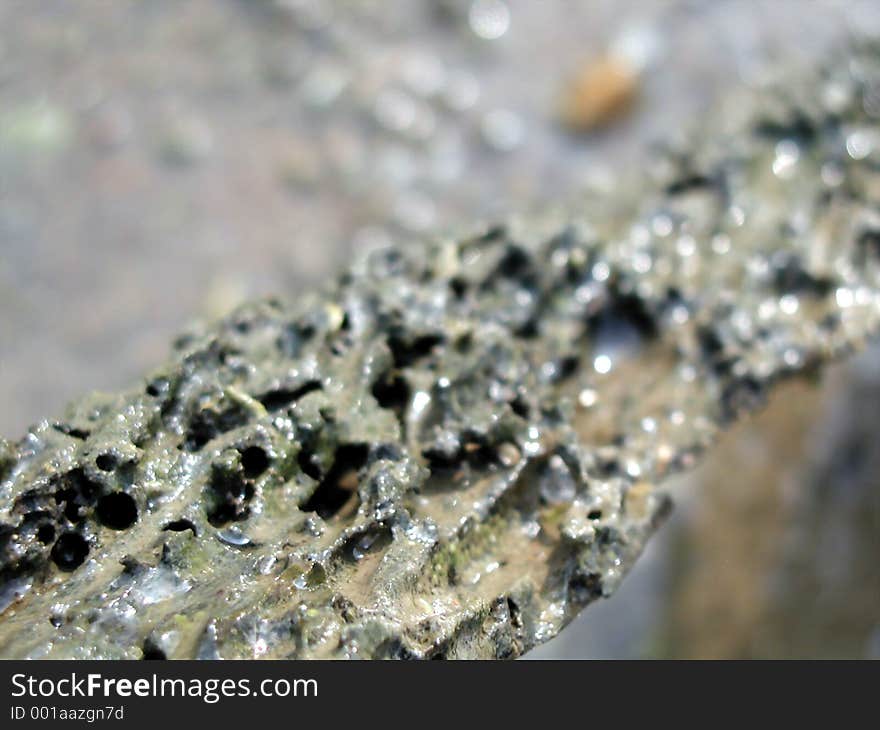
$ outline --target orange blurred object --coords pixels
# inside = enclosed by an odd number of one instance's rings
[[[588,131],[607,125],[624,115],[632,106],[638,91],[638,74],[631,64],[617,56],[608,55],[586,63],[569,83],[562,96],[560,114],[565,125],[576,131]]]

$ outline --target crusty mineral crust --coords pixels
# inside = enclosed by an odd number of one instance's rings
[[[880,55],[870,46],[721,111],[698,139],[652,157],[638,178],[605,200],[593,201],[578,222],[510,223],[461,238],[370,252],[323,293],[245,305],[221,322],[179,338],[171,361],[130,393],[92,396],[72,406],[62,421],[43,421],[16,445],[0,443],[0,656],[61,658],[514,657],[554,635],[588,602],[613,592],[662,515],[668,501],[654,486],[670,471],[688,467],[727,422],[760,404],[772,384],[848,351],[877,329],[880,306],[880,126],[873,116],[880,87]]]

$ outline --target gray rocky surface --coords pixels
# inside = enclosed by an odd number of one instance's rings
[[[319,292],[243,305],[221,321],[178,337],[172,359],[136,388],[117,396],[92,396],[73,405],[62,419],[41,422],[16,444],[4,444],[0,492],[5,612],[0,627],[0,650],[7,656],[104,657],[512,657],[552,637],[589,602],[614,591],[667,507],[658,485],[669,474],[691,467],[724,427],[762,404],[771,386],[858,348],[878,326],[880,143],[872,100],[880,81],[878,48],[869,44],[726,103],[696,135],[649,156],[638,173],[581,205],[579,217],[550,215],[403,247],[377,246]]]

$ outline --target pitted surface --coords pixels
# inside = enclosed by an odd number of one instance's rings
[[[118,396],[90,396],[0,451],[0,542],[3,582],[0,652],[6,657],[513,657],[556,634],[586,603],[613,592],[668,504],[656,487],[667,473],[690,466],[725,424],[761,404],[772,384],[851,350],[877,329],[880,250],[878,126],[864,101],[880,84],[877,48],[868,47],[722,110],[687,144],[653,156],[639,176],[602,200],[589,201],[580,220],[517,221],[480,230],[468,237],[372,251],[327,288],[313,295],[246,305],[216,325],[179,337],[172,359],[137,388]]]

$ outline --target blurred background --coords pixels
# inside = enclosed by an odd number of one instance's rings
[[[244,299],[272,294],[291,296],[332,274],[355,250],[459,229],[480,221],[556,206],[575,208],[585,196],[599,196],[620,168],[636,169],[648,144],[691,125],[714,99],[736,86],[758,84],[780,63],[814,62],[853,35],[880,34],[880,4],[846,1],[435,0],[113,0],[5,0],[0,6],[0,437],[16,439],[34,422],[60,412],[67,401],[89,390],[122,389],[165,358],[171,338],[190,319],[220,316]],[[880,657],[880,357],[877,347],[828,371],[820,383],[788,384],[759,418],[735,428],[698,471],[669,485],[678,507],[614,599],[591,606],[577,622],[530,657]]]

